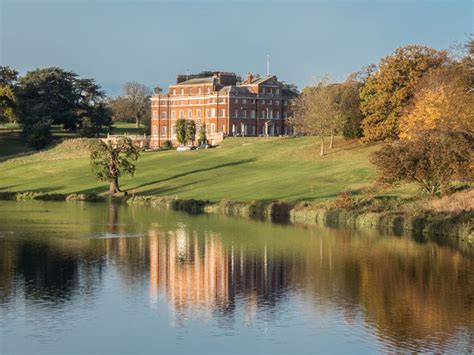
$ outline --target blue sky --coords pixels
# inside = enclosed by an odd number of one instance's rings
[[[174,81],[177,73],[217,70],[233,71],[245,75],[248,71],[266,73],[266,54],[271,55],[271,72],[282,80],[295,83],[301,88],[315,77],[328,74],[335,80],[341,80],[350,73],[370,63],[377,63],[381,57],[390,54],[395,48],[410,44],[424,44],[439,49],[446,48],[455,42],[463,42],[473,30],[473,6],[471,1],[411,1],[407,0],[391,1],[306,1],[290,0],[216,1],[204,0],[173,1],[55,0],[0,0],[0,64],[12,66],[22,73],[37,67],[56,66],[77,72],[80,76],[95,78],[111,96],[118,94],[123,83],[134,79],[151,87],[157,84],[165,88]]]

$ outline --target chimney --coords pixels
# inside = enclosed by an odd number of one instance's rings
[[[249,85],[253,80],[253,78],[254,78],[252,73],[250,72],[248,72],[247,75],[246,81]]]
[[[176,84],[178,84],[187,80],[187,75],[179,74],[178,74],[176,78]]]
[[[226,86],[229,85],[235,85],[237,81],[237,79],[235,73],[224,72],[221,72],[218,74],[219,84]]]

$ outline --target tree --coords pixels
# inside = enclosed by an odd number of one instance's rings
[[[93,79],[79,79],[76,73],[64,70],[56,67],[37,69],[29,72],[19,79],[17,87],[18,111],[18,118],[22,128],[22,132],[25,138],[30,141],[29,136],[39,134],[33,132],[35,128],[41,127],[41,132],[45,133],[48,125],[61,125],[63,129],[75,132],[81,129],[84,120],[90,120],[92,113],[103,110],[99,106],[103,104],[105,97],[104,93]],[[106,117],[102,116],[101,124],[106,127],[110,126]],[[39,142],[47,143],[45,139]],[[52,137],[48,133],[45,137]],[[94,124],[99,124],[96,119]],[[39,149],[39,145],[34,146]]]
[[[122,89],[122,95],[127,101],[132,114],[135,120],[136,127],[139,127],[142,119],[145,115],[147,110],[149,110],[149,99],[152,94],[151,90],[146,86],[137,82],[133,81],[125,83]]]
[[[362,131],[361,124],[363,117],[360,108],[360,104],[359,91],[363,84],[358,79],[358,74],[351,74],[345,81],[337,86],[336,98],[339,114],[340,112],[342,123],[342,133],[345,139],[362,138]]]
[[[184,145],[185,143],[186,145],[186,120],[184,119],[178,119],[176,122],[176,128],[175,126],[176,132],[176,138],[180,144]]]
[[[0,122],[15,122],[16,118],[15,112],[16,106],[16,97],[14,93],[13,88],[7,85],[0,85]]]
[[[163,89],[158,85],[153,88],[153,92],[156,94],[158,94],[162,93]]]
[[[300,132],[304,134],[318,136],[320,139],[320,156],[324,155],[324,138],[329,135],[332,137],[341,126],[341,116],[337,106],[336,95],[337,91],[335,86],[328,81],[330,80],[326,77],[314,85],[309,86],[304,88],[300,96],[294,101],[293,116],[289,122]]]
[[[0,66],[0,122],[15,122],[17,117],[16,118],[16,114],[17,102],[15,92],[18,76],[18,72],[17,72],[8,66]]]
[[[127,99],[121,96],[117,96],[119,97],[109,99],[108,105],[112,111],[112,120],[115,122],[131,122],[135,121],[134,114],[131,108]]]
[[[405,139],[410,138],[418,132],[434,129],[451,130],[459,130],[474,131],[474,95],[469,93],[470,81],[470,69],[464,62],[450,63],[431,71],[421,78],[417,85],[412,103],[400,119],[400,138]]]
[[[379,180],[384,183],[395,184],[402,182],[415,182],[426,192],[433,196],[449,191],[452,181],[465,179],[471,182],[474,177],[473,151],[474,147],[474,135],[467,132],[432,130],[415,135],[411,140],[402,140],[385,146],[379,151],[374,153],[369,160],[376,166],[379,173]]]
[[[423,46],[412,45],[396,49],[393,54],[382,59],[378,70],[370,74],[360,92],[361,108],[364,118],[362,125],[365,141],[377,141],[398,139],[399,133],[399,118],[405,107],[413,95],[415,86],[420,78],[431,69],[438,67],[447,60],[447,53]]]
[[[206,143],[207,143],[207,139],[206,132],[204,125],[201,125],[199,129],[199,133],[198,142],[199,145]]]
[[[10,67],[11,66],[0,66],[0,86],[7,85],[13,87],[14,87],[18,79],[18,72]]]
[[[31,147],[35,149],[40,149],[48,145],[52,141],[51,126],[51,122],[47,121],[39,121],[34,123],[30,128],[30,133],[26,136],[27,144]]]
[[[186,142],[191,141],[191,143],[193,143],[195,139],[196,130],[196,126],[194,121],[192,120],[186,120],[186,125],[185,140]]]
[[[288,83],[284,81],[282,81],[282,88],[288,90],[289,90],[293,92],[298,93],[298,88],[296,84],[292,83]]]
[[[91,107],[88,111],[83,117],[81,122],[79,131],[81,136],[86,137],[98,137],[103,134],[111,132],[112,120],[112,114],[111,109],[107,107],[105,103],[100,103],[95,106]]]
[[[109,181],[109,193],[112,195],[121,191],[119,187],[119,177],[126,174],[134,175],[136,168],[132,161],[136,161],[139,157],[140,149],[136,146],[135,146],[130,138],[121,137],[115,143],[109,142],[105,143],[101,140],[97,140],[93,147],[91,149],[90,161],[92,170],[99,181]]]

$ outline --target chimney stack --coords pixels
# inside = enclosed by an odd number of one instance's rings
[[[246,80],[246,81],[249,85],[253,80],[253,78],[254,78],[252,73],[248,72]]]

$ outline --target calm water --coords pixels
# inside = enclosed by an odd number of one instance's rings
[[[156,209],[109,206],[102,204],[0,202],[0,354],[19,353],[220,353],[364,353],[394,351],[439,351],[451,353],[468,352],[474,348],[474,252],[430,241],[320,228],[286,226],[221,216],[194,216]]]

